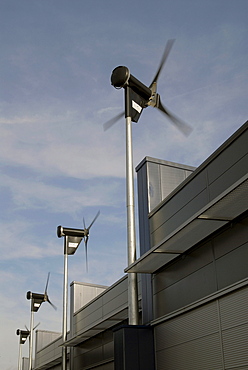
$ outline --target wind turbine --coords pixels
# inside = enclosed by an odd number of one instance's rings
[[[57,235],[59,238],[64,237],[64,275],[63,298],[63,311],[62,334],[62,338],[64,344],[67,338],[67,319],[68,297],[68,255],[73,255],[76,251],[83,238],[85,243],[86,261],[86,267],[88,271],[87,249],[90,229],[100,214],[100,210],[98,212],[87,229],[85,225],[85,220],[83,220],[84,224],[84,229],[78,229],[70,228],[59,226],[57,228]],[[67,366],[67,356],[66,347],[62,345],[62,370],[66,370]]]
[[[111,84],[117,89],[124,88],[125,104],[125,111],[120,113],[115,117],[104,123],[104,129],[105,131],[125,115],[126,121],[126,181],[127,197],[126,201],[127,205],[127,238],[128,260],[128,265],[132,264],[136,259],[136,238],[135,223],[134,200],[134,181],[132,135],[132,122],[138,122],[143,109],[151,106],[160,110],[169,120],[173,124],[185,135],[189,135],[192,130],[190,126],[177,117],[164,106],[161,101],[160,96],[157,92],[157,82],[163,67],[166,61],[175,40],[169,40],[166,45],[159,67],[152,82],[148,87],[131,74],[128,68],[124,66],[117,67],[112,71],[111,80]],[[135,273],[128,273],[128,293],[129,325],[138,325],[138,299],[137,276]]]
[[[30,332],[26,325],[25,326],[26,330],[17,329],[16,333],[19,337],[20,335],[19,344],[19,349],[18,366],[18,370],[22,370],[22,364],[21,366],[22,356],[22,345],[25,344],[26,341],[29,336]],[[40,323],[39,323],[32,329],[34,330],[38,327]]]
[[[19,349],[18,366],[18,370],[22,370],[21,362],[22,360],[22,346],[26,341],[29,336],[30,332],[28,329],[26,330],[17,329],[16,334],[20,336],[19,345]]]
[[[55,310],[57,309],[55,305],[51,302],[48,296],[47,290],[50,276],[50,272],[49,271],[48,275],[44,293],[42,294],[38,293],[34,293],[30,291],[27,292],[26,297],[29,300],[31,300],[31,313],[30,324],[30,328],[29,333],[30,331],[29,344],[29,365],[28,370],[32,370],[32,364],[33,344],[33,330],[34,312],[37,312],[43,302],[48,302]]]

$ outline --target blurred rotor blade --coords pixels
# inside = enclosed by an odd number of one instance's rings
[[[47,295],[47,290],[50,276],[50,271],[48,274],[45,290],[45,293],[43,294]]]
[[[120,113],[116,116],[103,124],[104,130],[105,131],[115,124],[118,121],[124,116],[125,116],[125,112],[122,112]]]
[[[89,231],[91,227],[94,223],[100,214],[100,210],[99,210],[96,215],[95,217],[88,228],[88,232]]]
[[[86,261],[86,270],[88,273],[88,261],[87,250],[88,236],[87,236],[85,240],[85,247]]]
[[[34,330],[40,325],[40,321],[33,329]]]
[[[56,311],[57,309],[57,307],[52,303],[48,297],[47,296],[47,301]]]
[[[157,82],[157,80],[159,76],[167,58],[173,45],[175,41],[175,39],[171,39],[167,42],[164,53],[162,57],[160,65],[156,74],[150,86],[150,89],[153,84],[153,83]]]
[[[192,132],[192,128],[186,123],[184,122],[166,109],[162,104],[159,96],[159,101],[157,107],[157,108],[165,114],[167,115],[167,116],[172,122],[183,134],[187,136]]]

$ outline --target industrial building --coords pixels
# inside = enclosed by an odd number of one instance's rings
[[[70,303],[71,307],[70,328],[66,344],[68,356],[68,369],[73,370],[95,369],[100,370],[183,370],[248,369],[248,188],[248,121],[197,168],[147,157],[136,168],[138,183],[140,258],[125,269],[125,273],[138,273],[140,326],[128,326],[128,280],[126,275],[110,287],[72,282],[70,289]],[[61,333],[56,333],[37,330],[36,335],[34,370],[50,369],[54,370],[61,369],[62,343]]]

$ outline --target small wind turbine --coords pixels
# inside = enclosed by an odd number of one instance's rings
[[[76,229],[59,226],[57,228],[57,235],[59,238],[64,237],[64,276],[63,299],[63,313],[62,334],[62,338],[64,344],[67,338],[67,318],[68,296],[68,255],[73,255],[76,251],[83,238],[85,243],[86,259],[86,267],[88,271],[87,249],[90,229],[100,214],[99,210],[95,217],[87,229],[85,225],[85,220],[83,220],[84,224],[84,229]],[[62,370],[66,370],[67,366],[67,358],[66,347],[62,345]]]
[[[22,363],[22,346],[26,341],[29,336],[30,332],[27,328],[26,330],[17,329],[16,334],[20,336],[19,345],[19,349],[18,366],[18,370],[22,370],[21,361]]]
[[[33,330],[34,312],[37,312],[43,302],[48,302],[56,311],[56,307],[50,300],[47,292],[50,275],[49,271],[48,275],[44,293],[42,294],[38,293],[34,293],[30,291],[27,292],[26,297],[29,300],[31,300],[31,313],[30,324],[30,328],[29,333],[30,331],[29,348],[29,370],[32,370],[32,364],[33,344]]]
[[[18,366],[18,370],[22,370],[22,345],[25,344],[26,341],[29,336],[30,332],[26,325],[25,326],[26,330],[17,329],[16,333],[19,337],[20,335],[19,344],[19,349]],[[40,323],[39,323],[32,329],[34,330],[38,327]]]
[[[133,162],[132,133],[132,122],[138,122],[143,109],[151,106],[159,109],[183,134],[188,135],[192,131],[191,127],[173,114],[162,104],[160,96],[157,92],[157,81],[175,40],[169,40],[166,45],[161,62],[153,80],[148,87],[132,75],[127,67],[123,66],[116,67],[112,72],[111,79],[111,84],[117,89],[124,88],[125,96],[125,112],[120,113],[116,116],[104,124],[104,131],[109,128],[121,118],[125,115],[126,121],[126,162],[127,214],[127,233],[128,265],[132,264],[136,259],[136,238],[135,223],[134,200],[134,185]],[[128,287],[129,325],[138,325],[138,299],[137,276],[135,273],[128,273]]]

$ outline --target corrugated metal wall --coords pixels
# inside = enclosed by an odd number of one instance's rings
[[[74,361],[73,368],[79,370],[89,369],[114,370],[114,352],[113,333],[111,329],[95,336],[78,346],[74,348]]]
[[[212,236],[210,240],[204,242],[185,256],[177,260],[172,264],[157,273],[153,275],[154,313],[154,319],[157,319],[183,307],[239,281],[248,277],[248,217],[240,219],[235,223],[215,236]]]
[[[175,317],[162,323],[154,328],[157,366],[157,370],[187,370],[248,369],[248,287],[245,287],[181,315]]]

